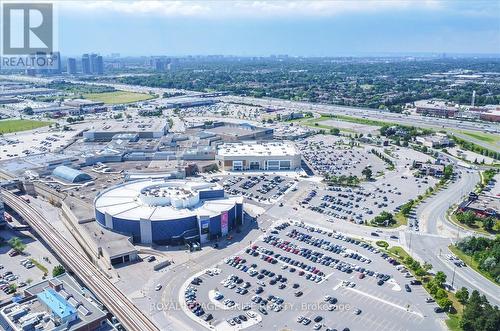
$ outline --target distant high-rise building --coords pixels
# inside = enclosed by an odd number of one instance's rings
[[[51,71],[52,74],[59,74],[62,72],[62,68],[60,52],[53,52],[51,55],[55,62],[54,67]]]
[[[82,59],[82,70],[83,74],[90,74],[91,72],[90,59],[88,54],[83,54]]]
[[[95,74],[102,75],[104,73],[104,69],[103,58],[102,56],[97,56],[96,59],[96,69],[94,73]]]
[[[160,72],[165,70],[165,63],[163,59],[155,58],[154,60],[153,58],[153,63],[152,65],[155,71]]]
[[[77,73],[77,69],[76,60],[75,58],[68,58],[67,61],[67,73],[71,75],[75,75]]]
[[[97,69],[97,54],[90,54],[90,70],[92,74],[95,74]]]
[[[102,56],[96,55],[98,54],[91,54],[90,57],[90,69],[92,74],[103,74],[104,69],[103,60]]]

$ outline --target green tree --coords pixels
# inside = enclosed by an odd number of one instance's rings
[[[467,288],[463,287],[462,288],[458,290],[455,294],[456,297],[459,302],[463,305],[465,305],[467,302],[469,297],[469,293]]]
[[[434,278],[437,283],[441,288],[444,283],[445,283],[447,277],[445,273],[441,271],[438,271],[435,276]]]
[[[11,291],[15,291],[13,292],[17,291],[18,286],[16,285],[18,284],[12,283],[8,286],[8,289]]]
[[[450,165],[445,166],[443,173],[443,178],[446,179],[446,180],[451,178],[453,174],[453,165],[450,164]]]
[[[431,270],[432,268],[432,264],[428,263],[429,262],[424,262],[424,264],[422,266],[423,269],[427,272]]]
[[[452,301],[447,297],[445,297],[440,299],[439,299],[436,301],[438,305],[446,311],[448,311],[452,305]]]
[[[34,113],[33,109],[31,108],[33,107],[28,106],[24,108],[23,111],[26,115],[33,115]]]
[[[336,128],[332,128],[331,130],[330,128],[330,134],[338,136],[340,133],[340,129]]]
[[[487,217],[482,220],[483,228],[487,231],[492,231],[494,226],[495,226],[495,220],[491,217]]]
[[[62,265],[58,265],[54,267],[52,272],[52,276],[55,277],[56,277],[65,273],[65,270],[63,266]]]
[[[8,242],[8,243],[15,252],[21,253],[25,250],[26,246],[19,237],[12,237]]]
[[[367,180],[371,180],[372,178],[373,172],[371,168],[367,166],[368,167],[365,167],[362,171],[362,175],[364,175],[366,179]]]

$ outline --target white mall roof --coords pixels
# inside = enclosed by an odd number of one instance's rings
[[[226,197],[207,200],[201,200],[195,204],[185,208],[176,208],[170,204],[164,205],[151,205],[145,202],[141,197],[141,191],[148,187],[167,183],[186,190],[191,191],[196,194],[201,191],[222,190],[220,185],[203,181],[177,180],[168,180],[148,179],[123,183],[100,193],[96,198],[94,202],[95,208],[102,213],[109,213],[111,216],[123,219],[134,220],[149,219],[153,221],[167,220],[171,220],[189,217],[194,215],[215,216],[230,209],[237,203],[242,203],[242,197]]]
[[[291,156],[299,154],[298,150],[292,142],[284,141],[262,142],[257,142],[226,143],[218,146],[217,154],[224,156],[271,156]]]

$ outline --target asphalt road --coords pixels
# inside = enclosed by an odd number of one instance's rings
[[[466,231],[451,223],[446,218],[446,213],[451,205],[455,204],[461,201],[463,197],[473,190],[479,179],[478,172],[472,171],[461,170],[461,178],[448,186],[448,188],[440,192],[419,207],[416,212],[418,218],[423,226],[421,229],[424,233],[416,233],[402,232],[401,237],[408,248],[411,254],[424,261],[431,263],[434,271],[442,271],[446,273],[447,277],[447,283],[456,288],[464,286],[470,289],[476,289],[485,294],[489,301],[497,305],[500,305],[499,287],[469,267],[457,267],[445,258],[445,254],[451,254],[448,246],[457,240],[466,236],[473,235],[473,233]]]

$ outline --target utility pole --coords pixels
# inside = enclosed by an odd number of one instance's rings
[[[454,281],[456,268],[456,264],[453,270],[452,280],[451,284],[452,290],[454,287]]]

